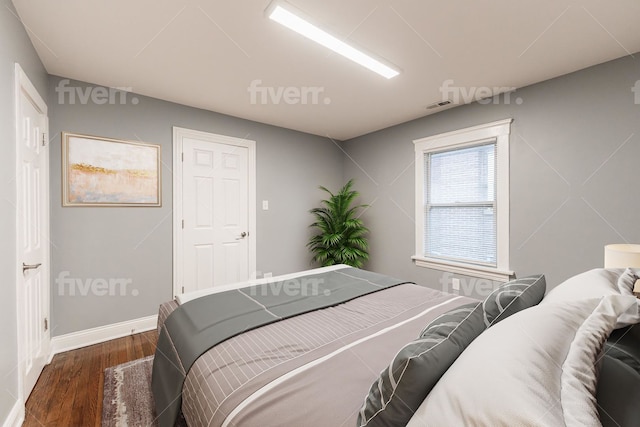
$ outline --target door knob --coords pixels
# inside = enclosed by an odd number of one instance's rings
[[[41,263],[33,264],[26,264],[23,262],[22,264],[23,274],[27,271],[39,268],[42,264]]]
[[[248,234],[247,232],[243,232],[239,235],[241,236],[235,239],[237,240],[241,240],[245,238],[245,237],[249,235]]]

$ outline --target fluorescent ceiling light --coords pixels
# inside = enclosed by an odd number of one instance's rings
[[[286,9],[279,4],[275,4],[275,6],[269,13],[269,18],[294,31],[371,70],[388,79],[398,76],[399,72],[333,36]]]

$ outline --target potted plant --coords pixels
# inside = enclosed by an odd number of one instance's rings
[[[313,254],[313,261],[323,266],[339,264],[345,264],[358,268],[362,267],[364,262],[368,259],[368,243],[365,237],[369,230],[364,226],[363,221],[356,215],[360,209],[368,207],[368,205],[359,205],[351,206],[352,202],[359,196],[358,192],[352,189],[353,179],[347,182],[338,193],[334,194],[323,186],[318,187],[329,194],[329,198],[321,201],[321,207],[311,209],[310,213],[315,216],[315,222],[309,226],[316,229],[318,233],[312,237],[307,245]]]

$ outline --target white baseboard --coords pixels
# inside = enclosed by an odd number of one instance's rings
[[[3,423],[3,427],[18,427],[22,425],[24,421],[25,417],[25,406],[23,400],[17,400],[9,414]]]
[[[146,317],[118,323],[94,328],[58,336],[52,338],[51,343],[51,354],[49,361],[57,354],[99,343],[155,329],[157,326],[157,315]]]

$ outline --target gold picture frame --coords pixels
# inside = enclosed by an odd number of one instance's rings
[[[62,132],[62,168],[63,206],[130,207],[158,207],[162,205],[161,166],[161,145],[65,132]]]

